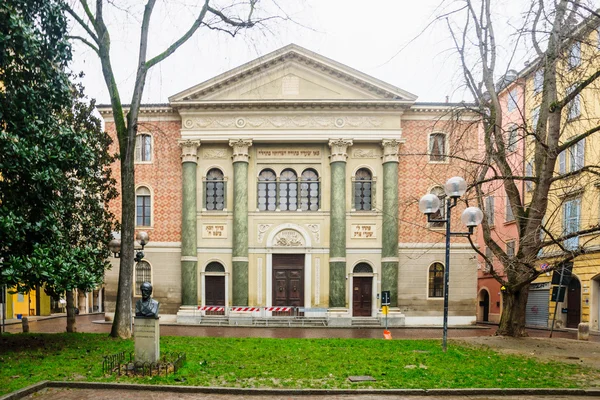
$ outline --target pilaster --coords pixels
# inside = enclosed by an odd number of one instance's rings
[[[197,244],[197,172],[198,150],[200,144],[200,140],[182,140],[178,142],[182,151],[182,193],[183,201],[182,205],[181,264],[181,269],[182,305],[198,305]]]
[[[233,219],[232,256],[232,305],[239,306],[248,305],[248,191],[248,173],[249,147],[252,146],[252,141],[248,139],[241,139],[237,140],[230,140],[229,145],[233,148],[234,190]]]
[[[381,283],[382,291],[390,291],[390,299],[392,307],[396,307],[398,295],[398,266],[399,262],[398,253],[398,157],[398,149],[400,142],[394,139],[388,140],[382,140],[383,154],[382,160],[383,166],[383,181],[382,179],[383,191],[382,224],[382,279]]]
[[[346,266],[346,171],[347,149],[353,144],[352,140],[342,139],[329,140],[329,146],[331,149],[330,164],[331,174],[331,196],[330,219],[330,234],[329,253],[330,257],[329,264],[330,271],[329,276],[329,308],[346,307],[346,299],[345,292],[346,282],[345,278]]]

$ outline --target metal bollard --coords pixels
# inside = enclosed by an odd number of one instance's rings
[[[29,324],[28,319],[27,317],[23,317],[22,320],[22,327],[23,333],[28,333],[29,331]]]

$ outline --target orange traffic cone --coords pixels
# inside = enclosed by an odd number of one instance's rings
[[[388,330],[384,330],[383,333],[384,339],[389,340],[393,339],[392,338],[391,332]]]

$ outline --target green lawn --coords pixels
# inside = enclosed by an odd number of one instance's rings
[[[447,354],[442,353],[439,340],[321,339],[214,338],[198,337],[162,337],[161,352],[187,352],[187,362],[178,373],[167,377],[142,377],[138,378],[107,376],[102,375],[102,355],[133,350],[133,341],[118,340],[99,334],[11,334],[0,336],[0,395],[10,392],[42,380],[65,380],[112,381],[163,384],[234,387],[303,388],[487,388],[586,387],[590,382],[600,380],[600,371],[571,364],[551,365],[523,357],[500,355],[492,351],[459,346],[451,342]],[[346,378],[353,375],[371,375],[377,382],[351,383]]]

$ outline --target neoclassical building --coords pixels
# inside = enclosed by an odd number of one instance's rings
[[[329,325],[350,325],[356,318],[381,318],[381,291],[391,292],[390,324],[441,324],[442,306],[443,240],[439,229],[427,225],[414,200],[448,178],[455,167],[448,156],[453,138],[443,121],[450,121],[451,104],[418,104],[414,95],[296,45],[290,45],[170,97],[167,104],[142,105],[136,151],[136,225],[149,233],[151,241],[146,248],[146,259],[136,265],[134,282],[151,281],[163,314],[177,315],[178,322],[198,323],[207,315],[218,315],[235,322],[292,315],[327,318]],[[453,246],[456,275],[451,287],[451,323],[462,324],[475,321],[476,265],[472,251],[463,243]],[[107,309],[114,309],[118,271],[117,262],[105,277]],[[114,132],[110,107],[99,107],[109,132]]]

